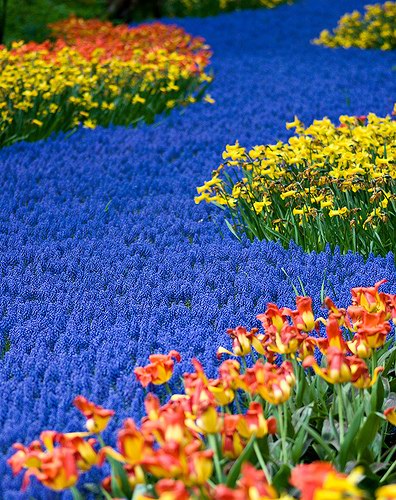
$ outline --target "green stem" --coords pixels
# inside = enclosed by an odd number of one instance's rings
[[[340,442],[340,446],[342,446],[344,439],[344,420],[343,403],[342,388],[341,384],[336,384],[337,392],[338,412],[339,424]]]
[[[269,484],[271,484],[271,476],[267,468],[263,457],[257,441],[255,441],[253,445],[254,450],[256,454],[258,461],[264,473]]]
[[[223,483],[224,482],[222,469],[221,467],[219,455],[219,449],[217,437],[215,434],[209,434],[208,437],[208,442],[211,449],[213,450],[214,454],[214,462],[217,480],[219,484]]]
[[[83,500],[83,496],[82,495],[79,491],[75,486],[72,486],[70,489],[72,496],[74,500]]]
[[[391,473],[395,468],[396,466],[396,461],[394,461],[392,465],[389,467],[387,471],[384,475],[380,481],[380,483],[383,483],[386,479]]]
[[[280,430],[281,442],[282,446],[281,459],[283,463],[287,463],[287,447],[285,431],[284,420],[282,405],[278,405],[277,409],[278,411],[278,421]]]
[[[102,436],[99,433],[97,436],[97,439],[99,443],[102,448],[106,446]]]
[[[373,377],[377,362],[377,352],[375,349],[372,354],[371,363],[371,376]]]
[[[172,390],[171,390],[169,385],[167,381],[164,385],[167,393],[168,395],[173,396]]]
[[[384,449],[385,445],[384,439],[385,439],[386,424],[381,426],[383,427],[382,428],[380,436],[380,445],[377,456],[377,461],[379,462],[381,459],[381,450]]]
[[[241,359],[241,363],[244,370],[245,373],[247,369],[247,365],[246,360],[244,356],[242,356]]]

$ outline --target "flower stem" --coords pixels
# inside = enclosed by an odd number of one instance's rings
[[[74,500],[82,500],[83,498],[81,494],[78,489],[74,486],[73,485],[70,489],[72,496]]]
[[[171,396],[173,395],[172,391],[167,381],[164,385],[166,390],[167,394]]]
[[[247,368],[247,364],[246,360],[244,356],[241,357],[241,362],[244,372],[246,372]]]
[[[382,478],[381,477],[380,483],[383,483],[386,479],[391,473],[395,468],[396,466],[396,461],[394,461],[392,465],[389,467],[387,471]]]
[[[342,388],[341,384],[336,384],[337,389],[338,409],[339,424],[340,442],[340,446],[342,446],[344,439],[344,424],[343,403]]]
[[[281,440],[282,448],[281,459],[283,463],[287,463],[287,449],[286,436],[285,431],[286,433],[286,428],[284,424],[284,417],[283,412],[282,405],[278,405],[277,409],[278,411],[278,419],[280,431]]]
[[[254,450],[256,454],[258,461],[264,473],[269,484],[271,484],[271,477],[269,472],[267,468],[263,457],[257,441],[255,441],[253,445]]]
[[[208,442],[211,449],[213,450],[214,454],[214,462],[217,480],[219,484],[223,483],[224,482],[223,477],[223,473],[221,467],[219,456],[219,449],[218,445],[217,436],[214,434],[208,434]]]

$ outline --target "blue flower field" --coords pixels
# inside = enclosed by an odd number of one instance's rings
[[[369,286],[386,277],[389,281],[382,290],[396,293],[395,256],[369,257],[366,263],[360,255],[332,253],[307,254],[292,244],[288,251],[275,243],[238,241],[230,234],[219,211],[203,204],[194,205],[195,188],[210,177],[211,170],[218,166],[226,144],[240,143],[251,146],[288,139],[285,123],[297,116],[305,123],[326,116],[334,120],[341,114],[358,115],[374,112],[383,117],[392,110],[396,87],[395,58],[392,52],[352,49],[328,49],[309,44],[324,28],[334,26],[343,13],[363,6],[359,0],[301,0],[272,10],[247,10],[204,19],[190,18],[176,21],[190,33],[203,36],[214,51],[212,69],[215,79],[209,90],[216,104],[199,103],[157,119],[156,124],[133,128],[83,129],[34,143],[19,143],[0,151],[0,498],[7,500],[23,498],[51,499],[59,496],[35,485],[26,494],[20,492],[21,477],[13,478],[6,461],[16,440],[27,444],[45,428],[68,432],[82,428],[82,417],[70,403],[78,393],[118,413],[107,432],[109,436],[125,416],[142,416],[144,391],[133,377],[133,368],[147,363],[148,354],[176,349],[183,355],[172,384],[189,368],[192,356],[201,360],[210,374],[216,370],[216,349],[226,343],[226,329],[239,325],[258,326],[255,316],[264,311],[268,301],[293,308],[295,295],[292,286],[302,282],[308,295],[315,297],[315,311],[319,314],[321,288],[341,306],[349,304],[351,286]]]

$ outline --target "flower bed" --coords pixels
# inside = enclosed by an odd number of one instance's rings
[[[327,30],[323,30],[320,35],[313,43],[333,48],[336,47],[345,47],[343,48],[357,47],[363,49],[371,49],[392,50],[396,49],[396,35],[395,31],[396,19],[396,2],[389,1],[382,4],[366,5],[364,16],[358,10],[342,16],[332,33]]]
[[[110,23],[72,18],[53,25],[54,34],[58,37],[55,42],[35,43],[14,43],[10,51],[3,47],[0,51],[0,89],[3,98],[1,104],[0,147],[21,140],[36,140],[48,136],[53,132],[70,130],[81,125],[88,128],[94,128],[98,125],[135,125],[141,121],[152,122],[156,115],[179,105],[194,102],[202,97],[207,84],[212,79],[204,71],[209,62],[210,52],[203,39],[188,35],[183,29],[158,23],[130,29],[125,25],[114,26]]]
[[[135,375],[144,387],[165,385],[171,397],[161,405],[159,398],[150,392],[145,399],[146,414],[138,428],[132,418],[127,419],[118,433],[117,449],[105,445],[102,435],[115,411],[97,406],[80,395],[73,402],[86,418],[86,431],[69,433],[46,431],[27,447],[19,443],[14,445],[15,453],[8,461],[15,474],[24,471],[23,489],[27,487],[31,476],[53,491],[71,489],[74,498],[81,498],[76,484],[85,472],[108,461],[112,472],[95,490],[105,498],[176,499],[272,499],[301,498],[305,500],[340,498],[391,500],[396,494],[396,484],[386,484],[396,477],[395,444],[396,408],[394,398],[396,347],[388,336],[391,330],[390,319],[396,319],[396,295],[379,292],[384,279],[372,287],[352,289],[352,304],[346,309],[338,308],[328,296],[324,302],[329,311],[328,318],[314,318],[311,297],[296,296],[296,310],[270,304],[257,318],[263,325],[264,333],[240,327],[226,331],[232,341],[232,351],[219,347],[218,357],[228,354],[241,360],[228,359],[219,366],[217,379],[209,379],[199,361],[193,360],[195,372],[184,374],[184,393],[173,393],[168,385],[175,363],[182,359],[177,350],[165,355],[151,355],[149,366],[135,368]],[[92,485],[86,491],[95,491]]]
[[[286,128],[296,128],[296,134],[288,142],[256,147],[248,151],[237,143],[227,147],[223,155],[225,163],[212,173],[212,179],[197,189],[199,195],[194,199],[198,203],[205,201],[222,207],[231,218],[230,229],[237,236],[244,232],[251,238],[277,240],[287,247],[292,239],[307,251],[322,251],[328,243],[333,248],[338,245],[343,252],[352,250],[367,256],[370,252],[383,255],[395,249],[393,236],[396,232],[396,199],[395,190],[396,168],[396,121],[389,116],[382,118],[370,114],[362,117],[341,116],[339,125],[334,125],[329,119],[317,120],[307,128],[296,118],[294,122],[288,123]]]

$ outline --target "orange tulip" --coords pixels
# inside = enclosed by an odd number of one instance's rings
[[[387,408],[384,412],[384,414],[386,418],[392,425],[396,426],[396,407],[389,407],[391,408]]]
[[[182,481],[178,480],[166,479],[162,479],[155,485],[155,491],[157,494],[156,498],[159,500],[190,500],[190,495],[185,485]],[[154,497],[140,497],[140,500],[143,500]]]
[[[227,334],[231,337],[232,341],[232,348],[233,352],[230,351],[221,347],[217,350],[217,357],[220,358],[222,354],[227,354],[244,357],[250,354],[252,347],[259,353],[263,355],[265,354],[265,350],[262,344],[263,335],[257,335],[258,329],[254,328],[249,331],[245,328],[239,325],[236,329],[228,329]]]
[[[352,299],[352,303],[363,308],[368,312],[373,313],[382,312],[386,310],[386,294],[380,293],[378,291],[379,287],[388,281],[386,279],[382,279],[376,283],[373,287],[357,287],[351,289]]]
[[[267,420],[265,419],[262,405],[257,402],[251,402],[245,415],[241,415],[237,427],[238,432],[243,438],[248,439],[254,434],[258,439],[268,434],[272,434],[276,433],[276,420],[273,416]]]
[[[329,348],[335,348],[345,353],[349,351],[348,346],[344,339],[337,318],[331,312],[326,324],[326,338],[319,338],[315,339],[317,345],[320,350],[323,354],[326,354]]]
[[[177,351],[173,350],[166,355],[158,354],[150,355],[149,358],[150,363],[144,367],[137,367],[134,371],[136,377],[143,387],[147,387],[151,383],[157,385],[161,385],[169,381],[173,374],[174,360],[180,363],[181,357]]]
[[[301,491],[301,500],[313,500],[315,491],[322,486],[328,474],[335,471],[334,467],[329,462],[312,462],[314,463],[297,465],[292,471],[290,479],[290,484]]]
[[[235,415],[225,414],[223,428],[221,433],[222,447],[222,451],[224,456],[231,459],[235,459],[239,457],[243,450],[246,445],[246,442],[237,431],[238,425],[241,419],[241,415]]]
[[[96,405],[82,396],[78,396],[74,399],[73,403],[76,407],[85,416],[87,420],[86,427],[88,431],[95,434],[100,433],[105,430],[111,418],[115,412],[109,409],[105,409],[102,407]]]
[[[351,341],[347,341],[347,345],[350,351],[354,354],[360,358],[365,359],[371,357],[373,350],[369,345],[367,340],[365,336],[360,334],[356,333]]]
[[[294,354],[307,336],[301,332],[305,324],[300,323],[304,321],[299,313],[286,308],[279,309],[276,305],[269,303],[265,313],[256,317],[262,322],[265,332],[263,343],[267,351],[282,354]],[[291,316],[295,318],[297,323],[302,327],[299,329],[296,324],[292,325],[287,321],[287,316]]]
[[[234,389],[238,389],[238,380],[240,376],[240,363],[235,360],[228,359],[223,362],[220,366],[218,370],[220,378],[226,387],[230,387]]]
[[[223,370],[223,374],[225,378],[215,379],[208,379],[204,372],[202,365],[196,359],[192,359],[192,363],[195,369],[195,373],[185,373],[183,377],[186,394],[193,396],[195,401],[198,394],[201,402],[205,399],[215,405],[222,406],[228,405],[234,400],[235,394],[234,389],[237,388],[237,377],[236,373],[240,373],[238,369],[235,373],[235,366],[240,366],[235,360],[228,360],[231,364],[223,365],[231,367],[232,367],[234,379],[231,379],[231,373],[226,374],[224,367]]]
[[[117,443],[118,452],[109,446],[104,447],[100,451],[100,461],[103,462],[104,458],[108,456],[122,463],[128,464],[129,466],[134,467],[140,464],[143,459],[153,453],[152,446],[153,439],[146,436],[137,428],[135,422],[130,417],[124,421],[122,429],[118,432]]]
[[[370,313],[357,306],[350,306],[348,309],[348,313],[351,317],[353,322],[354,328],[370,348],[376,349],[383,346],[386,340],[387,335],[391,331],[391,327],[387,313],[383,311],[376,313]]]
[[[347,320],[346,315],[346,309],[342,308],[337,308],[332,300],[328,297],[326,297],[324,301],[324,305],[328,308],[331,314],[337,321],[339,325],[339,326],[343,326]]]
[[[95,450],[94,447],[96,440],[92,438],[85,440],[83,439],[85,433],[68,433],[64,434],[58,433],[55,440],[63,447],[73,450],[78,469],[82,471],[88,471],[93,466],[98,464],[98,455]]]
[[[319,376],[331,384],[335,384],[349,382],[352,380],[352,375],[348,359],[342,351],[335,347],[330,347],[327,351],[327,368],[320,368],[315,358],[311,356],[306,358],[303,363],[303,367],[312,367]]]
[[[268,362],[264,364],[260,359],[253,367],[248,369],[242,379],[242,383],[246,385],[247,391],[254,395],[258,394],[264,399],[270,403],[275,405],[280,404],[288,400],[291,394],[292,389],[295,384],[295,378],[292,367],[292,364],[288,361],[283,362],[279,367]]]
[[[262,323],[265,331],[273,325],[279,334],[284,325],[288,325],[287,316],[283,309],[281,311],[277,305],[272,303],[267,303],[267,310],[262,314],[256,316],[258,320]]]
[[[356,387],[360,389],[368,388],[372,386],[376,383],[379,373],[383,371],[383,367],[377,367],[374,372],[371,379],[368,368],[364,360],[354,355],[349,356],[339,349],[335,347],[330,347],[327,351],[327,368],[321,368],[313,356],[307,357],[303,363],[303,367],[312,367],[319,376],[331,384],[338,384],[350,382]]]
[[[312,299],[309,297],[296,296],[296,302],[297,310],[294,311],[290,309],[286,308],[282,308],[282,313],[289,315],[292,319],[294,325],[300,330],[304,332],[309,332],[316,328],[317,324],[315,321],[314,316],[312,309]]]
[[[49,445],[49,449],[44,449],[39,441],[34,441],[28,448],[18,443],[13,446],[18,451],[7,461],[12,468],[14,474],[18,474],[22,469],[26,469],[22,485],[23,491],[27,488],[31,477],[36,477],[39,482],[53,491],[60,491],[72,487],[77,483],[79,476],[76,459],[75,450],[67,447],[60,446],[54,448],[54,439],[57,433],[52,431],[42,433],[41,437],[45,439]]]
[[[238,481],[236,489],[232,490],[223,485],[216,486],[214,494],[214,500],[271,500],[279,498],[276,491],[268,482],[263,471],[254,469],[256,468],[247,462],[245,462],[242,467],[241,472],[241,479]]]
[[[211,476],[213,471],[213,450],[204,450],[202,451],[197,451],[191,454],[188,458],[188,484],[191,484],[200,486],[204,485]]]

